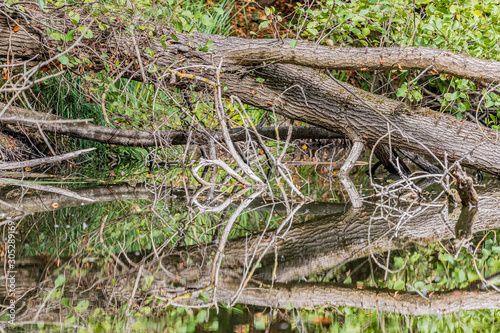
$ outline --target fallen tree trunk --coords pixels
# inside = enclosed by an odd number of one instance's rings
[[[152,37],[145,32],[136,31],[133,39],[124,31],[123,26],[98,18],[111,26],[102,30],[95,28],[92,38],[73,48],[67,55],[87,58],[90,65],[72,66],[73,70],[113,68],[115,74],[120,70],[109,59],[116,59],[125,65],[131,58],[139,63],[141,70],[125,69],[121,75],[164,87],[175,83],[171,76],[194,80],[198,85],[210,87],[214,85],[214,67],[222,62],[225,67],[220,79],[225,86],[224,96],[237,96],[245,103],[336,132],[346,133],[346,128],[350,127],[372,147],[377,141],[413,152],[461,161],[461,165],[500,175],[500,145],[496,140],[498,132],[468,121],[462,121],[448,115],[437,113],[427,108],[412,107],[400,102],[370,93],[330,78],[325,73],[305,66],[328,69],[427,69],[431,67],[440,72],[492,82],[500,80],[500,63],[461,56],[451,52],[421,48],[389,49],[333,49],[300,42],[294,47],[282,40],[249,40],[194,33],[188,35],[175,32],[173,28],[156,26]],[[61,43],[40,32],[39,23],[29,20],[15,23],[22,27],[16,33],[9,26],[15,22],[4,16],[0,21],[0,40],[11,42],[0,44],[0,58],[6,59],[9,54],[20,61],[34,58],[47,59]],[[77,27],[61,12],[44,13],[27,9],[30,16],[65,33]],[[178,63],[182,60],[183,73],[175,72],[174,64]],[[202,50],[209,40],[214,44],[209,52]]]
[[[17,107],[8,107],[0,121],[5,124],[18,125],[38,130],[38,125],[45,131],[93,141],[108,144],[137,147],[154,147],[162,145],[182,145],[187,143],[190,136],[188,131],[172,130],[144,131],[121,129],[97,125],[86,122],[73,122],[69,119],[47,113],[32,111]],[[291,139],[327,139],[346,138],[342,132],[334,132],[317,127],[295,126],[292,130]],[[265,139],[277,140],[278,136],[284,140],[287,136],[289,127],[256,127],[257,133]],[[197,144],[205,144],[210,137],[221,138],[221,132],[211,132],[207,130],[200,130],[191,135],[191,142]],[[232,141],[247,141],[247,131],[242,128],[229,128]],[[255,136],[253,129],[248,129],[249,134]],[[0,103],[0,110],[6,107],[5,103]]]

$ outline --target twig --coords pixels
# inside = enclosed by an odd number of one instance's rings
[[[74,198],[78,200],[86,201],[90,202],[94,202],[94,200],[89,198],[83,197],[72,191],[59,188],[47,185],[42,185],[34,183],[27,183],[23,181],[13,179],[5,178],[0,178],[0,183],[8,184],[12,185],[25,187],[37,190],[51,192],[63,195]]]
[[[142,264],[139,268],[139,270],[136,279],[133,290],[128,302],[126,312],[126,316],[128,316],[130,315],[129,311],[137,290],[139,282],[141,278],[143,267],[143,265]]]
[[[44,158],[40,158],[26,161],[18,162],[12,162],[4,163],[0,164],[0,170],[23,169],[27,167],[32,167],[43,164],[55,163],[74,158],[82,154],[95,150],[97,148],[88,148],[90,149],[85,149],[64,154],[56,156],[52,156]]]

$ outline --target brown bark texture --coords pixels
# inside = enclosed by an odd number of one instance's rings
[[[61,117],[48,113],[33,111],[17,107],[9,107],[0,120],[3,124],[17,125],[37,130],[39,124],[44,131],[65,135],[75,138],[80,138],[102,143],[136,147],[153,147],[163,145],[182,145],[187,143],[189,138],[193,144],[203,145],[207,143],[210,137],[222,138],[221,132],[217,131],[199,130],[190,136],[189,131],[175,130],[162,130],[158,131],[150,130],[141,131],[115,128],[84,122],[72,123],[70,119]],[[310,126],[294,126],[292,130],[291,140],[316,138],[329,139],[346,138],[342,132],[333,132],[322,128]],[[264,140],[269,139],[274,140],[287,138],[289,127],[256,127],[257,132]],[[255,137],[255,132],[252,128],[247,131],[243,128],[229,128],[231,139],[236,142],[245,140],[250,136]],[[0,111],[6,104],[0,102]]]

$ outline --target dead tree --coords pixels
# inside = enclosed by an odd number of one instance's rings
[[[2,3],[0,21],[0,59],[11,64],[20,64],[31,69],[53,68],[51,76],[62,70],[79,71],[105,71],[110,75],[142,81],[166,89],[173,86],[182,87],[186,82],[200,89],[213,89],[218,65],[224,69],[219,80],[224,87],[224,97],[238,96],[242,102],[329,130],[346,134],[349,128],[370,147],[383,137],[380,143],[420,154],[461,161],[462,165],[494,174],[500,174],[500,145],[497,141],[499,132],[475,123],[439,113],[427,108],[417,107],[367,92],[332,78],[327,71],[334,69],[390,70],[395,68],[439,72],[486,82],[497,82],[500,78],[500,63],[473,58],[446,51],[427,48],[334,48],[316,46],[306,42],[290,43],[286,40],[250,40],[197,33],[187,34],[177,33],[174,28],[159,25],[154,22],[141,22],[156,27],[151,35],[138,29],[131,31],[123,24],[104,17],[80,19],[79,25],[91,29],[91,39],[80,35],[76,26],[64,12],[53,10],[46,13],[32,8],[22,12],[17,8]],[[32,84],[33,70],[18,74],[10,92],[18,95]],[[48,27],[63,34],[75,30],[75,40],[71,42],[58,41],[47,31]],[[58,62],[61,54],[74,61],[66,66]],[[13,106],[7,103],[0,112],[0,118]]]

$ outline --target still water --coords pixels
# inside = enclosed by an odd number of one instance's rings
[[[500,271],[500,241],[497,236],[500,225],[500,182],[488,177],[476,186],[480,199],[478,207],[463,207],[450,202],[433,182],[422,184],[423,193],[396,193],[386,197],[374,195],[365,166],[360,166],[353,179],[366,201],[358,211],[348,204],[337,181],[323,177],[321,168],[302,170],[303,190],[307,197],[306,202],[295,196],[270,195],[271,191],[231,186],[204,188],[183,182],[163,184],[147,181],[105,183],[79,182],[67,187],[72,193],[57,193],[16,186],[2,186],[0,212],[4,241],[1,246],[3,270],[0,291],[3,302],[1,317],[5,331],[181,332],[427,332],[496,331],[500,329],[500,290],[496,285]],[[398,180],[384,179],[380,183],[390,184]],[[12,319],[17,326],[6,325]]]

